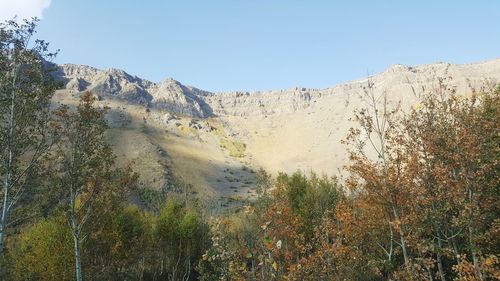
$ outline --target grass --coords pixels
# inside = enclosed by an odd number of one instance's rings
[[[220,144],[222,148],[226,149],[231,157],[240,158],[244,157],[245,155],[246,146],[245,143],[239,141],[231,140],[227,139],[229,138],[223,138],[221,139],[220,140]]]
[[[182,125],[178,127],[181,132],[188,135],[195,135],[197,133],[196,129],[189,127],[187,127]]]
[[[230,156],[236,158],[241,158],[245,156],[246,144],[240,141],[230,139],[226,134],[223,129],[215,126],[213,131],[215,135],[219,138],[220,146],[221,148],[226,149],[229,153]]]
[[[241,196],[237,195],[232,195],[228,197],[227,198],[228,202],[238,202],[243,200],[243,198]]]

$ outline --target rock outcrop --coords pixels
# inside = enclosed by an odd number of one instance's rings
[[[402,98],[414,94],[413,90],[417,93],[434,90],[441,79],[447,87],[453,87],[458,92],[464,94],[470,93],[472,89],[479,90],[483,87],[500,83],[500,59],[491,61],[474,64],[455,65],[446,63],[441,63],[412,67],[400,65],[395,65],[380,74],[369,77],[370,81],[375,89],[386,92],[390,96]],[[345,95],[347,100],[351,97],[362,95],[367,85],[368,78],[345,83],[334,87],[323,89],[294,88],[285,90],[270,91],[221,93],[211,94],[205,97],[206,102],[211,106],[214,114],[219,115],[247,116],[256,115],[268,115],[294,112],[308,107],[315,103],[321,103],[321,99],[336,95]]]
[[[202,97],[208,93],[192,87],[187,87],[172,79],[167,79],[160,83],[155,83],[129,74],[121,70],[116,69],[102,70],[87,66],[68,64],[60,65],[57,75],[65,84],[66,89],[79,92],[84,91],[91,91],[95,94],[102,97],[123,99],[132,103],[139,104],[149,107],[161,108],[175,113],[202,118],[210,116],[213,114],[210,108],[204,101]]]

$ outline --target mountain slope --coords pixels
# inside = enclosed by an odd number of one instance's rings
[[[144,187],[153,189],[172,188],[174,179],[180,179],[186,183],[192,184],[194,192],[205,198],[216,198],[215,204],[221,205],[254,194],[254,169],[261,167],[273,172],[282,171],[291,172],[298,169],[336,175],[346,162],[345,147],[340,143],[353,123],[349,120],[353,115],[353,111],[364,106],[363,94],[369,79],[357,80],[326,89],[295,88],[284,90],[253,92],[212,93],[182,84],[172,79],[156,83],[132,76],[118,69],[100,70],[91,67],[75,65],[60,65],[59,77],[65,81],[66,88],[56,93],[55,100],[60,102],[75,103],[81,91],[90,90],[101,98],[100,102],[111,107],[108,119],[112,128],[109,134],[120,163],[133,160],[136,169],[142,174],[141,181]],[[500,82],[500,59],[476,64],[456,65],[441,63],[413,67],[394,65],[385,71],[369,78],[377,95],[386,94],[392,105],[401,102],[403,107],[413,106],[417,102],[419,93],[432,91],[441,85],[460,94],[470,94],[473,89],[479,90],[483,87],[489,87]]]

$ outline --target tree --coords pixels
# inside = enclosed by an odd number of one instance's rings
[[[475,280],[486,280],[491,273],[485,266],[486,261],[498,261],[495,257],[490,255],[498,251],[495,247],[498,243],[495,233],[496,216],[499,204],[498,187],[498,154],[499,90],[497,89],[474,94],[468,98],[450,94],[426,95],[417,109],[412,110],[403,123],[408,136],[407,149],[414,156],[408,171],[413,179],[413,186],[425,200],[419,201],[420,216],[417,222],[420,226],[420,239],[431,245],[429,253],[434,256],[437,267],[437,276],[442,280],[454,273],[451,265],[460,270],[470,268]],[[472,266],[467,268],[468,259],[472,261]]]
[[[88,224],[86,228],[87,238],[82,245],[82,265],[85,270],[85,278],[89,280],[143,280],[144,272],[148,269],[147,264],[151,251],[153,245],[151,237],[152,221],[150,215],[133,205],[128,205],[123,201],[116,206],[111,206],[111,210],[108,209],[109,205],[99,203],[95,210],[94,216],[92,220],[93,224]]]
[[[200,280],[205,281],[217,280],[224,281],[234,280],[232,274],[237,254],[233,251],[233,247],[229,244],[233,241],[227,235],[228,220],[218,218],[211,222],[210,227],[210,231],[211,245],[202,256],[202,257],[197,266],[197,269],[200,274]]]
[[[56,114],[61,136],[56,155],[57,175],[55,181],[61,193],[61,202],[71,230],[74,246],[76,280],[81,281],[83,278],[81,256],[81,245],[89,233],[84,233],[84,227],[94,213],[100,194],[105,190],[113,186],[112,171],[114,160],[111,147],[106,143],[104,134],[107,128],[104,116],[106,109],[94,107],[95,99],[89,91],[83,94],[79,104],[74,112],[70,111],[68,106],[62,106]]]
[[[92,280],[141,280],[145,269],[146,258],[153,245],[150,234],[152,227],[152,222],[147,213],[140,210],[137,206],[120,204],[116,209],[112,206],[112,211],[100,212],[98,217],[94,218],[90,233],[82,248],[82,263],[89,272],[85,278]],[[58,212],[49,218],[39,220],[32,225],[24,228],[18,238],[12,243],[15,247],[9,248],[9,261],[8,280],[74,280],[75,270],[73,262],[73,237],[67,222],[67,218],[63,212]]]
[[[261,168],[257,171],[256,178],[256,191],[258,196],[261,197],[267,195],[267,193],[272,186],[272,182],[271,175],[268,173],[262,168]]]
[[[228,218],[217,220],[212,224],[212,245],[200,261],[199,268],[204,280],[302,280],[293,273],[300,261],[323,247],[315,235],[315,231],[330,212],[334,209],[341,195],[335,180],[325,177],[319,177],[312,173],[308,178],[299,171],[292,175],[280,174],[274,182],[273,188],[245,207],[243,212],[236,213]],[[271,187],[269,175],[267,177],[268,187]]]
[[[142,280],[145,269],[145,264],[148,251],[148,247],[153,246],[151,236],[152,224],[152,220],[148,214],[142,211],[136,206],[128,206],[112,216],[111,231],[104,231],[104,233],[111,232],[112,236],[108,241],[112,241],[109,259],[112,261],[112,269],[107,280],[122,280],[126,279],[133,280]]]
[[[400,280],[449,280],[454,275],[466,280],[486,280],[499,272],[494,270],[498,263],[497,250],[498,212],[499,201],[498,190],[498,130],[499,119],[498,110],[499,90],[476,93],[469,97],[458,96],[440,80],[438,89],[422,95],[419,103],[407,113],[387,111],[384,100],[381,104],[369,90],[370,110],[364,110],[357,116],[362,129],[352,129],[348,139],[351,146],[349,171],[351,176],[347,182],[352,191],[353,201],[359,208],[348,211],[359,214],[357,218],[352,215],[345,216],[350,222],[344,229],[351,228],[351,237],[365,227],[364,232],[371,234],[371,239],[362,245],[353,244],[352,249],[368,249],[368,253],[377,253],[377,245],[383,255],[373,255],[372,264],[390,264],[379,268],[383,276]],[[366,144],[374,152],[371,156]]]
[[[156,219],[154,231],[156,245],[157,243],[159,267],[159,277],[172,281],[181,280],[185,281],[190,280],[194,280],[192,274],[196,267],[196,263],[203,253],[206,244],[205,237],[207,230],[198,213],[185,207],[170,197],[166,202]]]
[[[37,190],[36,175],[40,168],[40,161],[46,154],[53,143],[53,137],[51,140],[50,104],[51,98],[58,85],[50,75],[52,69],[45,61],[54,58],[55,54],[48,52],[48,43],[40,40],[31,41],[34,36],[37,19],[19,24],[13,20],[0,24],[0,175],[2,179],[0,225],[0,259],[3,259],[4,243],[7,230],[12,220],[11,215],[21,199]],[[14,220],[22,219],[21,215]]]
[[[10,272],[9,279],[20,280],[43,280],[47,281],[54,280],[68,281],[74,279],[74,267],[72,267],[72,236],[66,224],[64,215],[59,213],[50,218],[40,220],[33,225],[24,229],[20,236],[15,248],[9,252],[10,260],[12,264]]]
[[[351,162],[347,168],[350,175],[346,185],[363,200],[367,200],[372,205],[383,211],[379,225],[388,225],[386,234],[389,238],[387,245],[381,245],[385,252],[392,253],[393,246],[398,245],[401,251],[405,267],[410,268],[410,254],[408,250],[409,216],[414,215],[413,210],[411,189],[406,188],[407,179],[404,170],[405,152],[402,143],[404,136],[398,123],[398,106],[391,109],[385,93],[376,95],[373,84],[370,79],[365,89],[365,97],[368,105],[355,115],[361,129],[351,129],[346,142],[350,144],[349,157]],[[387,259],[392,260],[392,254],[388,255]]]

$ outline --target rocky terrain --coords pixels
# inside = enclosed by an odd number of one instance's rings
[[[368,82],[367,78],[324,89],[294,88],[283,90],[252,92],[213,93],[182,84],[172,79],[156,83],[130,75],[118,69],[101,70],[86,66],[65,64],[60,65],[58,75],[65,83],[65,89],[57,92],[55,99],[60,102],[75,103],[81,91],[91,91],[99,97],[100,103],[110,106],[108,120],[112,128],[109,135],[121,164],[131,160],[142,176],[141,181],[146,188],[160,189],[168,187],[175,178],[193,186],[192,192],[208,198],[225,198],[228,202],[254,195],[255,186],[254,171],[260,166],[272,172],[302,170],[323,173],[331,176],[341,174],[340,170],[346,162],[345,148],[340,142],[354,123],[350,120],[355,110],[364,106],[364,93]],[[460,65],[441,63],[413,67],[400,65],[395,65],[383,72],[369,78],[377,95],[386,95],[392,104],[400,103],[407,108],[416,104],[420,94],[432,91],[443,85],[447,90],[466,95],[476,90],[492,86],[500,82],[500,59],[480,63]]]

